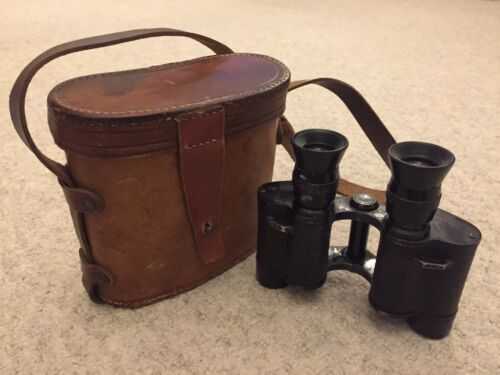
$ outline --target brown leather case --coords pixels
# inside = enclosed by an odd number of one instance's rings
[[[190,37],[212,48],[217,54],[192,60],[141,69],[80,77],[58,84],[48,95],[49,126],[55,141],[66,152],[67,165],[63,166],[42,157],[42,161],[56,173],[67,198],[81,243],[83,282],[92,299],[118,306],[133,307],[148,304],[193,288],[241,261],[254,250],[256,238],[256,190],[262,184],[271,180],[280,117],[284,110],[290,73],[282,63],[270,57],[255,54],[235,53],[220,43],[199,35],[167,29],[133,31],[85,39],[53,48],[31,63],[21,75],[11,94],[11,108],[14,122],[25,122],[24,107],[25,90],[34,73],[45,63],[63,54],[153,36],[169,35]],[[17,130],[33,151],[34,146],[25,125]]]
[[[57,176],[68,203],[79,240],[83,283],[92,300],[125,307],[138,307],[191,289],[226,270],[252,253],[256,244],[256,192],[260,185],[272,179],[276,143],[282,143],[293,158],[290,141],[294,131],[283,115],[287,91],[309,84],[317,84],[336,94],[347,105],[384,160],[388,148],[394,141],[370,106],[356,90],[339,80],[325,78],[289,84],[290,73],[282,63],[270,57],[255,54],[235,53],[225,45],[202,35],[162,28],[130,31],[82,39],[57,46],[41,54],[26,67],[15,82],[10,98],[10,110],[13,123],[21,139],[42,163]],[[179,36],[192,38],[213,50],[217,55],[142,69],[99,74],[72,79],[56,86],[48,95],[48,120],[55,142],[66,152],[67,164],[63,165],[46,157],[37,147],[28,130],[25,113],[26,92],[33,77],[41,67],[55,58],[74,52],[155,36]],[[384,193],[341,180],[338,192],[348,194],[366,190],[383,201]]]

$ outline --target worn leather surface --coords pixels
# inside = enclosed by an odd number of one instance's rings
[[[226,55],[215,55],[142,69],[85,76],[66,81],[56,86],[50,93],[48,99],[49,105],[59,107],[66,113],[72,113],[88,118],[136,118],[150,115],[170,113],[189,110],[197,107],[211,105],[229,100],[234,101],[268,91],[280,85],[289,78],[289,72],[283,64],[269,56],[241,53],[234,53]]]
[[[68,151],[68,164],[77,183],[99,192],[106,203],[106,210],[86,216],[87,231],[96,263],[102,266],[114,276],[114,283],[101,286],[100,295],[104,301],[119,306],[139,306],[193,288],[242,260],[254,250],[256,234],[256,193],[258,186],[272,178],[276,139],[277,123],[276,119],[234,134],[226,139],[225,167],[223,193],[222,230],[226,250],[225,257],[206,264],[197,252],[184,199],[182,180],[178,167],[179,156],[175,148],[139,156],[116,158],[92,158]]]
[[[246,219],[255,221],[255,192],[258,186],[271,178],[278,119],[283,111],[289,72],[282,64],[271,58],[253,55],[233,55],[231,49],[213,39],[197,34],[171,29],[149,29],[130,31],[87,38],[59,45],[41,54],[24,69],[16,81],[10,95],[10,111],[14,127],[23,141],[41,162],[57,176],[67,199],[81,246],[81,260],[84,286],[93,300],[103,300],[119,306],[138,306],[189,289],[228,268],[251,251],[256,233]],[[64,166],[44,155],[37,147],[29,132],[25,115],[26,91],[33,77],[40,68],[55,58],[75,52],[156,36],[182,36],[191,38],[205,45],[218,54],[232,54],[221,58],[207,57],[192,63],[181,63],[116,74],[101,75],[73,80],[58,86],[49,97],[49,124],[56,143],[67,151],[68,166]],[[231,173],[218,175],[225,192],[237,194],[222,197],[222,189],[215,188],[216,197],[208,197],[214,190],[209,188],[206,197],[220,202],[214,206],[207,204],[202,216],[216,217],[218,222],[217,241],[209,245],[200,245],[205,251],[195,252],[196,237],[186,224],[197,214],[198,206],[190,204],[199,181],[193,178],[200,168],[192,162],[182,171],[187,177],[182,186],[177,150],[178,114],[195,112],[216,103],[225,105],[223,133],[218,138],[225,139],[225,124],[233,124],[235,133],[243,131],[248,136],[240,139],[239,149],[248,151],[240,158],[229,157],[225,162],[226,153],[217,153],[220,164]],[[237,176],[246,159],[260,164],[247,166],[259,172],[252,181]],[[231,235],[226,238],[224,221],[234,213],[240,214],[230,220],[231,233],[238,233],[236,242]],[[211,262],[211,266],[196,268],[195,260],[182,258],[184,254]],[[222,238],[230,243],[231,252],[219,251]],[[250,137],[251,129],[260,125],[262,137]],[[231,214],[221,215],[221,200],[224,213],[226,201],[231,203]],[[213,173],[219,173],[216,164],[210,166]],[[241,186],[235,181],[244,181],[250,185]],[[244,199],[243,203],[234,205],[233,201]],[[191,221],[195,228],[200,218]],[[197,133],[194,128],[184,135]],[[181,262],[171,261],[180,255]],[[259,156],[253,156],[255,146]],[[162,159],[157,155],[171,155]],[[250,186],[253,196],[248,196]]]
[[[96,268],[82,258],[83,282],[90,296],[118,306],[140,306],[194,287],[233,265],[251,252],[255,246],[255,233],[249,220],[255,220],[255,193],[261,184],[271,179],[279,116],[283,113],[290,72],[281,63],[265,56],[246,54],[232,54],[208,57],[146,69],[77,78],[56,86],[49,95],[49,124],[56,143],[66,150],[69,169],[76,185],[99,193],[105,205],[103,212],[86,215],[83,221],[76,222],[85,236]],[[228,149],[226,145],[241,132],[252,141],[241,141],[247,154],[235,157],[235,146]],[[239,215],[230,219],[230,232],[224,222],[229,215],[226,210]],[[105,217],[104,222],[93,225],[94,217]],[[246,158],[259,163],[244,167]],[[160,158],[165,152],[176,157]],[[254,175],[252,180],[244,179],[245,174]],[[247,181],[245,186],[237,185],[240,180]],[[100,269],[106,270],[106,275],[98,275]],[[107,274],[112,275],[114,282],[110,283]],[[230,210],[224,205],[232,201]],[[231,170],[228,160],[235,164]],[[254,129],[263,127],[259,133]]]

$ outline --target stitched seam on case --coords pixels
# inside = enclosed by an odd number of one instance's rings
[[[167,151],[176,146],[175,141],[162,141],[162,142],[151,144],[147,144],[135,146],[115,146],[107,148],[102,148],[98,146],[80,145],[70,145],[63,143],[57,143],[58,146],[64,149],[75,152],[91,157],[102,157],[107,158],[128,155],[128,156],[135,155],[140,155],[154,152]],[[131,152],[131,154],[88,154],[83,150],[93,150],[93,151],[97,150],[101,151],[105,150],[109,151],[116,150],[120,150],[125,148],[126,152]],[[252,127],[244,126],[241,125],[226,132],[227,136],[239,133],[239,132],[252,130]],[[257,126],[261,126],[272,120],[270,117],[266,119],[258,122]],[[145,151],[136,152],[137,148],[141,150],[146,149]],[[275,118],[278,119],[279,115]]]
[[[281,72],[282,76],[280,79],[270,84],[266,84],[276,78],[280,74],[279,70],[273,78],[263,83],[264,86],[254,90],[250,90],[234,94],[230,94],[218,97],[214,97],[208,98],[202,101],[179,105],[164,107],[152,108],[141,110],[117,111],[95,111],[76,107],[64,103],[57,91],[52,92],[53,97],[58,99],[60,106],[74,111],[83,113],[115,115],[122,114],[131,114],[144,113],[159,112],[182,109],[195,105],[203,105],[215,101],[224,100],[230,98],[235,99],[269,90],[280,85],[288,79],[290,75],[288,69],[279,61],[267,56],[254,54],[248,54],[241,53],[236,55],[251,56],[271,61],[280,65],[283,69]],[[76,81],[92,79],[103,76],[123,74],[124,70],[119,72],[114,72],[97,74],[88,76],[80,77],[64,82],[56,87],[59,89]],[[163,65],[170,67],[177,65],[188,65],[194,62],[205,62],[209,60],[223,56],[230,56],[234,54],[226,54],[222,55],[214,55],[186,61]],[[137,70],[147,70],[147,68]]]
[[[216,114],[217,114],[223,111],[223,110],[222,106],[221,108],[217,108],[213,110],[203,111],[196,111],[188,114],[182,115],[177,118],[177,121],[181,122],[187,120],[191,120],[198,119],[210,116]]]
[[[59,118],[58,121],[64,121],[64,116],[73,116],[72,121],[64,124],[64,126],[83,127],[116,128],[132,127],[137,126],[145,126],[149,125],[161,127],[162,126],[170,121],[176,121],[175,117],[170,117],[170,115],[163,113],[156,113],[151,116],[159,117],[154,120],[150,120],[138,119],[133,122],[130,122],[130,118],[109,118],[95,119],[82,117],[64,112],[64,108],[58,107],[53,107],[54,114],[55,118]],[[250,96],[246,98],[240,98],[236,100],[244,100],[247,105],[255,105],[254,103],[264,100],[264,96],[260,96],[257,98]],[[225,102],[224,105],[232,105],[236,102]],[[270,94],[270,90],[264,94],[266,95]],[[122,122],[124,123],[116,123],[116,121]]]
[[[155,115],[155,120],[134,119],[136,120],[131,121],[127,118],[119,119],[92,119],[73,116],[72,121],[64,124],[64,126],[80,127],[103,128],[145,127],[144,126],[160,127],[164,126],[164,124],[175,120],[175,118],[164,114]],[[68,114],[58,111],[55,115],[56,121],[64,121],[64,117]],[[112,121],[118,121],[121,120],[125,123],[117,123]]]
[[[182,123],[184,121],[196,120],[208,117],[223,112],[223,107],[214,110],[203,112],[198,112],[190,113],[186,115],[182,115],[175,120],[179,123]],[[189,150],[196,148],[202,147],[217,142],[217,139],[211,138],[212,139],[194,144],[188,144],[183,146],[184,149]]]
[[[201,142],[197,144],[186,145],[185,144],[184,149],[189,150],[201,147],[206,146],[213,143],[215,143],[218,141],[215,139],[210,139],[210,140],[203,142]]]

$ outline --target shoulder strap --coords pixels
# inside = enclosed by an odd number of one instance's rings
[[[61,164],[49,158],[40,151],[31,136],[28,129],[25,112],[25,107],[26,93],[29,85],[36,72],[46,64],[59,57],[76,52],[86,50],[104,47],[126,42],[152,37],[167,36],[178,36],[191,38],[199,42],[209,48],[217,54],[225,54],[233,52],[230,48],[217,41],[202,35],[173,29],[163,28],[157,28],[153,29],[141,29],[96,36],[73,41],[59,45],[48,50],[41,54],[25,67],[17,79],[12,89],[10,96],[10,112],[12,121],[19,136],[26,145],[45,166],[58,177],[61,182],[68,186],[74,186],[71,176],[65,167]]]
[[[348,84],[342,81],[331,78],[316,78],[318,79],[295,81],[290,83],[288,91],[292,91],[300,87],[311,84],[315,84],[325,88],[339,97],[350,111],[384,162],[389,166],[388,153],[388,148],[396,142],[381,120],[368,103],[358,91]],[[385,191],[368,188],[342,179],[339,184],[338,192],[345,195],[350,195],[360,192],[365,192],[373,196],[381,202],[385,202]],[[291,146],[291,138],[293,137],[294,131],[291,125],[284,116],[281,121],[280,130],[280,138],[282,144],[285,148],[292,158],[294,158],[293,149]]]

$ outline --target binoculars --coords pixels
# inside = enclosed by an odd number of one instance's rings
[[[438,208],[441,196],[441,184],[455,161],[454,155],[444,147],[422,142],[403,142],[392,145],[388,150],[392,175],[387,188],[385,207],[368,194],[361,193],[348,197],[336,195],[339,179],[339,163],[348,146],[348,140],[341,134],[330,130],[311,129],[298,132],[292,140],[296,161],[292,181],[266,183],[259,188],[258,195],[257,281],[263,286],[269,288],[283,288],[289,285],[315,289],[323,285],[330,270],[347,270],[360,275],[370,282],[369,302],[377,310],[395,317],[406,319],[412,329],[424,337],[438,339],[448,335],[456,315],[460,298],[481,234],[476,227],[460,218]],[[330,247],[330,236],[333,223],[340,220],[351,220],[349,241],[346,247]],[[377,257],[366,249],[370,225],[381,231]]]

